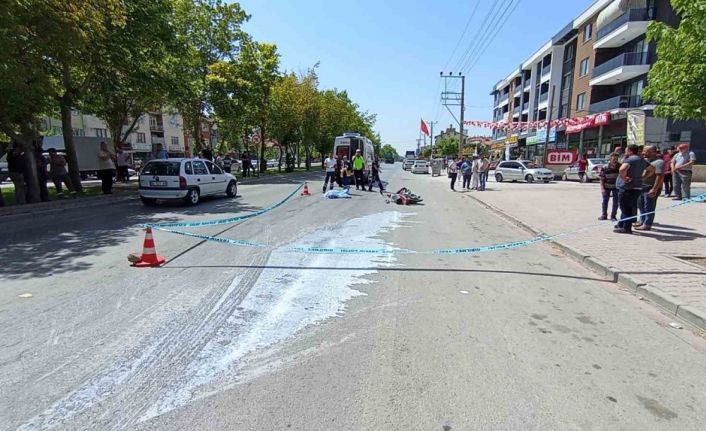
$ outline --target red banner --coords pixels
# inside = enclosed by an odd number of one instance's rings
[[[611,119],[610,111],[605,113],[593,114],[588,116],[572,118],[565,118],[548,121],[547,120],[523,122],[497,121],[475,120],[467,120],[463,123],[469,126],[512,131],[519,131],[531,129],[553,128],[562,126],[566,128],[566,134],[577,133],[587,128],[609,124]],[[426,125],[422,120],[422,130],[424,131]]]

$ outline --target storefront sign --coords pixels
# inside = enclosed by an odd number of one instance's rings
[[[645,112],[641,110],[631,110],[627,112],[627,140],[628,145],[636,145],[640,146],[645,145]]]
[[[543,143],[546,141],[546,128],[539,128],[541,129],[537,129],[536,136],[535,135],[536,141],[536,142]],[[555,142],[556,138],[556,128],[551,128],[549,132],[549,142]]]
[[[575,162],[578,158],[576,149],[568,149],[566,150],[553,150],[547,151],[546,160],[546,165],[569,165]]]
[[[518,135],[509,135],[507,139],[507,143],[514,144],[518,142]]]
[[[535,136],[530,136],[526,138],[526,145],[535,145],[537,142],[537,137]]]
[[[585,129],[590,128],[596,127],[609,124],[611,119],[611,114],[608,112],[604,112],[606,113],[595,114],[580,118],[581,119],[576,119],[574,124],[570,124],[566,126],[566,134],[571,134],[578,133]]]

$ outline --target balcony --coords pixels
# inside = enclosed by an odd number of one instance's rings
[[[622,109],[635,108],[643,106],[642,96],[636,95],[634,96],[618,96],[591,104],[589,108],[589,113],[599,113],[609,111],[616,109]]]
[[[539,101],[540,104],[547,101],[549,93],[547,92],[540,94]]]
[[[162,132],[164,131],[163,124],[161,123],[151,121],[150,124],[150,131],[155,132]]]
[[[502,106],[508,103],[509,95],[508,93],[505,94],[501,94],[496,103],[496,106]]]
[[[548,65],[542,68],[541,73],[541,81],[544,81],[549,79],[550,77],[551,68],[551,64]]]
[[[649,21],[649,17],[648,10],[644,8],[638,9],[630,9],[612,21],[601,27],[596,33],[596,41],[594,45],[595,49],[606,48],[614,48],[622,46],[646,32]]]
[[[521,108],[518,104],[513,110],[513,117],[519,116],[521,111]]]
[[[514,97],[520,97],[522,93],[522,88],[519,86],[518,85],[515,89],[514,93]]]
[[[525,102],[522,106],[522,111],[525,112],[523,111],[528,111],[529,109],[529,102]]]
[[[625,53],[611,59],[595,67],[590,82],[590,86],[607,85],[613,85],[639,76],[649,72],[650,66],[648,63],[648,53],[644,52],[638,52],[634,53]]]

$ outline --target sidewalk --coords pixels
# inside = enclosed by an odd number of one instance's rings
[[[534,233],[554,234],[574,231],[586,227],[583,231],[552,241],[575,258],[629,287],[639,296],[646,298],[706,331],[706,202],[695,203],[657,213],[653,231],[630,235],[613,234],[613,222],[596,220],[600,214],[600,189],[597,183],[585,184],[566,182],[555,182],[548,184],[498,183],[490,181],[486,192],[468,192],[463,195],[480,202],[495,211],[501,213]],[[706,193],[706,183],[695,183],[692,188],[692,197]],[[658,212],[677,202],[661,197],[658,201]]]

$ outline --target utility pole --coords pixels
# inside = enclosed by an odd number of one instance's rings
[[[421,155],[420,154],[420,148],[422,139],[420,138],[418,139],[417,140],[417,156]]]
[[[542,153],[542,165],[545,165],[546,159],[547,150],[549,142],[549,137],[551,129],[551,120],[553,113],[554,105],[555,85],[552,85],[550,89],[549,98],[549,105],[548,110],[547,121],[548,121],[546,130],[545,141]]]
[[[444,79],[444,84],[445,88],[441,95],[441,99],[442,103],[447,109],[454,119],[458,122],[460,130],[460,135],[458,152],[458,156],[462,155],[464,139],[464,122],[465,100],[465,77],[460,71],[456,77],[451,72],[445,77],[442,71],[439,76]],[[448,84],[448,79],[461,79],[461,92],[449,91]],[[448,106],[460,106],[460,120],[458,120]]]
[[[436,124],[439,122],[435,121],[430,121],[429,123],[431,127],[430,134],[430,144],[432,152],[433,155],[434,153],[434,124]]]

